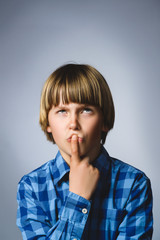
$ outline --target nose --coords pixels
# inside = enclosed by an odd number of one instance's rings
[[[80,123],[79,123],[77,114],[72,114],[70,117],[69,128],[72,130],[79,130],[80,128]]]

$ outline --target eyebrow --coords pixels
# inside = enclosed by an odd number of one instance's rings
[[[61,104],[53,107],[57,109],[62,109],[62,108],[68,109],[69,107],[68,107],[69,104]],[[77,103],[78,105],[80,105],[80,106],[78,106],[79,108],[84,108],[84,107],[94,107],[94,105],[91,105],[91,104],[81,104],[81,103]],[[75,103],[76,104],[76,103]]]

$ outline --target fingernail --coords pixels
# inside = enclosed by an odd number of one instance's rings
[[[72,140],[77,140],[77,135],[73,135],[72,138]]]

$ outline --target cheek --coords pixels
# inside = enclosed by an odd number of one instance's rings
[[[96,137],[101,136],[102,128],[102,123],[101,123],[102,121],[98,119],[99,120],[93,121],[91,122],[86,125],[86,132],[92,137]]]
[[[59,122],[57,121],[49,121],[48,133],[49,132],[51,132],[53,136],[53,137],[57,135],[59,135],[60,131],[61,131],[61,127]]]
[[[57,124],[55,124],[52,128],[52,133],[56,135],[59,135],[63,132],[62,127],[58,122]]]

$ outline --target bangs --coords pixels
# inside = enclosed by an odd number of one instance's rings
[[[76,103],[93,105],[97,106],[102,107],[102,101],[100,91],[100,87],[97,81],[97,80],[94,79],[84,75],[85,74],[73,74],[73,72],[67,76],[66,75],[61,78],[59,78],[54,87],[51,94],[52,98],[52,105],[56,106],[59,105],[59,104],[61,100],[63,104],[67,104],[71,102]]]

